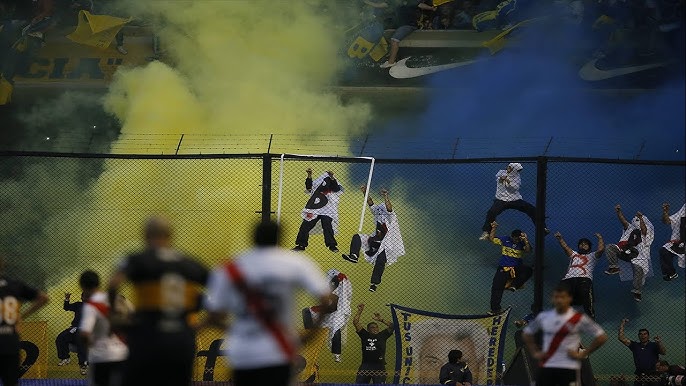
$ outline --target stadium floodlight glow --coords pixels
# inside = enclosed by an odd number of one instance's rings
[[[281,214],[282,209],[283,187],[284,159],[286,155],[313,159],[320,158],[336,158],[336,156],[322,155],[310,155],[302,154],[282,153],[280,157],[279,180],[279,186],[277,203],[276,218],[277,224],[280,224]],[[369,196],[369,187],[371,184],[375,162],[375,158],[371,157],[350,157],[357,159],[362,159],[370,161],[370,167],[367,179],[365,194],[362,203],[358,232],[362,231],[366,209],[366,203]]]

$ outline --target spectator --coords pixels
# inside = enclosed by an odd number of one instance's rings
[[[522,336],[527,348],[534,358],[539,360],[539,372],[536,378],[536,385],[543,386],[555,385],[564,386],[581,383],[577,376],[580,371],[582,361],[599,348],[607,341],[607,335],[600,325],[582,313],[575,312],[571,306],[572,300],[572,294],[568,286],[561,283],[555,289],[553,295],[553,309],[541,312],[524,328]],[[593,336],[593,340],[586,348],[581,349],[580,333],[585,333]],[[539,331],[543,331],[543,343],[541,348],[535,341],[534,334]]]
[[[623,232],[619,242],[616,244],[610,244],[607,248],[608,268],[604,273],[610,275],[621,273],[618,258],[631,265],[632,271],[632,275],[626,274],[619,278],[623,280],[632,280],[632,293],[635,301],[640,302],[642,298],[641,291],[651,266],[650,247],[654,238],[654,229],[652,224],[641,212],[637,212],[631,223],[627,221],[623,213],[619,203],[615,208],[616,213],[623,228]]]
[[[332,312],[323,315],[321,322],[321,328],[328,328],[330,348],[336,362],[341,362],[342,346],[345,340],[346,330],[346,326],[351,314],[352,285],[348,277],[343,273],[335,269],[332,269],[327,272],[327,278],[332,291]],[[305,328],[312,328],[316,319],[321,315],[323,310],[321,305],[317,305],[303,310],[304,322]]]
[[[334,235],[336,231],[338,220],[338,203],[343,192],[343,188],[335,178],[333,172],[328,171],[319,176],[316,180],[312,181],[312,168],[306,169],[307,175],[305,182],[306,191],[310,194],[310,198],[306,204],[301,214],[303,220],[300,226],[296,239],[296,245],[292,250],[299,251],[304,251],[308,245],[309,235],[317,223],[321,221],[321,227],[323,232],[325,244],[332,252],[338,252],[337,243]]]
[[[659,251],[661,264],[661,269],[664,281],[670,281],[676,279],[678,276],[674,267],[673,261],[676,256],[679,267],[685,268],[686,264],[684,254],[685,250],[684,245],[686,241],[686,204],[682,205],[681,209],[672,215],[669,215],[670,208],[669,203],[664,203],[662,207],[662,222],[671,226],[672,231],[670,240],[661,247]]]
[[[357,373],[355,381],[356,384],[369,384],[370,382],[376,384],[382,384],[386,382],[387,375],[385,366],[386,344],[387,339],[393,335],[393,327],[391,323],[384,321],[378,313],[374,313],[373,320],[382,323],[386,325],[386,329],[380,331],[377,323],[371,322],[367,324],[367,330],[360,325],[360,318],[364,309],[364,304],[359,304],[357,310],[356,314],[353,319],[353,324],[359,337],[361,338],[362,361]]]
[[[361,247],[365,246],[365,259],[370,263],[374,264],[369,290],[374,293],[380,283],[386,266],[395,263],[399,257],[404,255],[405,251],[403,242],[398,223],[396,214],[393,209],[387,190],[382,189],[381,194],[384,199],[384,204],[374,205],[373,199],[368,195],[367,202],[374,217],[376,225],[375,233],[371,235],[357,234],[352,237],[349,254],[343,254],[342,257],[350,262],[357,263],[360,255]],[[365,195],[367,187],[362,185],[361,190]]]
[[[629,319],[622,319],[619,327],[618,340],[631,350],[635,367],[634,374],[637,376],[635,386],[641,384],[644,380],[645,376],[650,374],[656,369],[656,365],[659,359],[659,355],[666,355],[666,349],[660,337],[656,335],[653,342],[650,341],[650,335],[648,330],[643,328],[638,331],[639,342],[633,341],[625,337],[624,331],[626,323]]]
[[[501,256],[499,262],[499,267],[494,276],[491,289],[490,310],[489,314],[494,315],[502,312],[501,305],[502,296],[505,289],[515,292],[516,290],[521,289],[526,281],[530,278],[533,273],[533,269],[521,262],[524,254],[530,252],[531,247],[526,234],[518,229],[513,230],[510,236],[506,236],[496,237],[495,235],[498,224],[494,221],[491,225],[491,230],[489,236],[489,240],[494,244],[502,246]]]
[[[4,275],[4,260],[0,255],[0,302],[3,306],[3,311],[0,315],[0,382],[6,386],[17,386],[20,375],[20,341],[17,329],[17,322],[32,314],[44,306],[49,300],[46,293],[31,287],[19,280],[12,279]],[[28,301],[32,304],[22,312],[20,302]]]
[[[462,361],[462,352],[459,350],[451,350],[448,354],[448,362],[440,368],[439,380],[440,384],[458,386],[471,386],[472,382],[472,374],[466,363]]]
[[[519,191],[521,184],[521,178],[520,173],[523,167],[520,163],[510,163],[505,170],[499,170],[496,175],[496,181],[497,185],[496,189],[495,198],[492,205],[486,214],[486,218],[482,228],[482,234],[479,239],[484,241],[488,238],[491,231],[491,223],[496,221],[498,215],[508,209],[513,209],[525,213],[531,220],[536,225],[536,210],[533,205],[523,200]],[[543,223],[546,235],[549,232],[548,228]]]
[[[399,50],[399,42],[419,28],[419,17],[417,13],[421,10],[428,11],[436,11],[437,8],[428,4],[429,0],[409,0],[408,4],[398,7],[398,26],[391,37],[391,49],[389,55],[388,60],[380,65],[381,68],[390,68],[396,64]]]
[[[190,257],[172,248],[172,226],[166,218],[155,216],[146,221],[144,228],[145,250],[124,257],[109,284],[109,304],[116,304],[118,290],[124,282],[129,281],[137,294],[135,308],[130,326],[127,326],[127,343],[129,347],[129,356],[125,370],[122,384],[129,386],[187,386],[191,380],[193,362],[195,355],[195,332],[189,323],[189,314],[197,309],[200,291],[207,280],[208,273],[206,268]],[[110,320],[121,319],[119,312],[112,312]]]
[[[83,345],[87,348],[90,371],[90,386],[114,386],[119,384],[123,371],[124,362],[128,355],[128,348],[122,340],[119,335],[111,333],[111,327],[108,317],[110,313],[110,306],[106,292],[100,291],[100,279],[96,272],[86,270],[80,277],[79,283],[83,292],[90,294],[83,308],[83,315],[79,328],[80,339]]]
[[[234,318],[226,336],[230,343],[227,354],[233,370],[233,380],[235,386],[260,385],[288,386],[290,382],[293,361],[297,353],[297,335],[291,319],[291,305],[296,299],[297,290],[303,289],[320,300],[322,314],[333,310],[331,291],[320,269],[309,259],[277,247],[280,233],[278,225],[272,222],[258,224],[255,230],[255,248],[241,254],[232,261],[214,270],[209,281],[205,306],[210,313],[207,323],[222,325],[227,314],[233,314]]]
[[[583,307],[585,313],[593,319],[596,319],[593,301],[593,271],[597,261],[602,255],[604,251],[604,242],[602,236],[598,233],[595,234],[598,240],[598,247],[595,252],[591,252],[592,248],[592,244],[589,239],[583,238],[578,241],[578,252],[571,249],[564,240],[560,232],[556,232],[555,237],[569,258],[569,266],[561,284],[566,284],[570,289],[572,296],[572,305],[579,305]]]
[[[70,345],[76,349],[80,370],[82,375],[86,375],[88,366],[87,357],[87,351],[85,346],[79,337],[79,327],[82,317],[83,301],[88,299],[93,292],[85,291],[81,295],[81,301],[70,303],[71,293],[65,293],[63,308],[66,311],[73,312],[74,316],[69,327],[58,334],[55,343],[59,361],[57,366],[63,366],[70,363]]]

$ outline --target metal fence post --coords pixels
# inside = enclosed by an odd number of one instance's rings
[[[271,191],[272,186],[271,182],[272,166],[272,159],[271,154],[268,153],[263,155],[262,160],[263,164],[262,171],[262,195],[261,218],[261,222],[267,222],[271,220]]]
[[[536,313],[541,311],[543,303],[544,281],[544,253],[546,233],[542,224],[545,224],[546,210],[547,166],[547,157],[541,156],[537,158],[537,181],[536,208],[535,219],[536,217],[535,242],[534,271],[534,296],[533,311]]]

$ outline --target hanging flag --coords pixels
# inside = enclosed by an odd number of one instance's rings
[[[510,309],[496,315],[449,315],[409,308],[391,304],[391,309],[395,327],[396,347],[395,384],[437,384],[440,367],[448,361],[447,352],[456,349],[462,351],[463,357],[473,376],[473,384],[484,385],[495,385],[499,381],[502,370],[501,366],[505,344],[505,335]]]
[[[71,40],[77,43],[88,45],[104,49],[108,48],[111,42],[124,25],[131,21],[131,18],[126,19],[105,15],[94,15],[82,9],[79,13],[78,24],[74,32],[66,36]]]

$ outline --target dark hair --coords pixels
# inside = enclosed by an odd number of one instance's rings
[[[460,350],[451,350],[448,355],[448,359],[449,363],[456,363],[461,359],[463,354],[462,353]]]
[[[271,221],[265,221],[257,224],[255,228],[254,239],[255,244],[259,246],[276,246],[280,235],[280,231],[279,227],[275,222]]]
[[[370,329],[372,325],[376,325],[378,328],[378,324],[375,322],[369,322],[367,325],[367,330],[369,330]]]
[[[93,271],[89,270],[82,273],[79,280],[79,284],[83,290],[91,290],[97,288],[100,284],[100,280],[98,274]]]
[[[520,237],[522,233],[523,232],[519,229],[516,229],[511,232],[511,237]]]
[[[586,238],[582,238],[578,240],[577,246],[581,244],[583,242],[587,243],[589,246],[589,250],[592,250],[592,244],[591,240],[590,240]]]
[[[649,334],[649,330],[645,328],[640,328],[638,332],[640,333],[640,332],[644,331]]]
[[[568,284],[564,283],[560,283],[554,288],[554,292],[564,292],[568,294],[570,296],[572,296],[572,292],[571,288]]]

